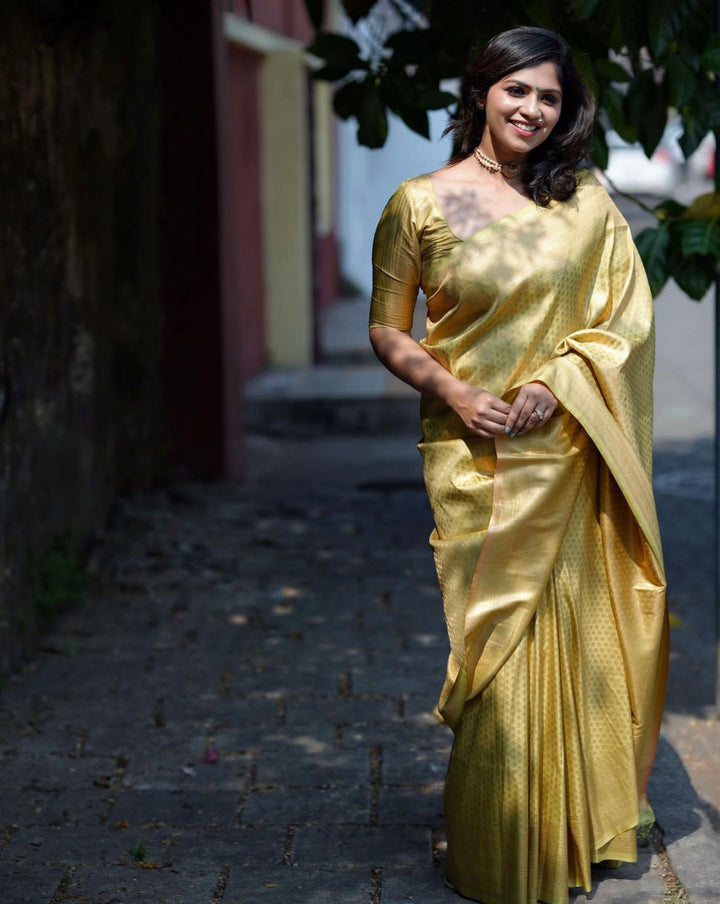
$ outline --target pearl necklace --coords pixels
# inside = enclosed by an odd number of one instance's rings
[[[522,174],[525,164],[521,161],[513,161],[503,164],[485,154],[478,145],[474,151],[474,155],[479,164],[488,171],[501,173],[504,177],[509,179],[517,177]]]

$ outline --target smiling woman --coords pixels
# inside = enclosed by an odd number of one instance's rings
[[[479,147],[496,157],[502,156],[511,159],[521,159],[532,149],[539,146],[549,135],[556,125],[562,109],[562,93],[555,64],[549,61],[534,67],[521,70],[491,86],[487,93],[485,102],[478,107],[485,112],[486,127]],[[539,81],[543,83],[546,88],[534,83]]]
[[[458,150],[448,167],[406,180],[390,199],[376,231],[373,253],[374,284],[370,319],[371,341],[380,361],[422,394],[422,456],[425,483],[436,523],[431,535],[451,649],[437,713],[456,732],[444,790],[448,881],[464,896],[489,904],[567,904],[569,886],[590,889],[592,862],[636,860],[635,828],[653,817],[644,793],[657,742],[667,667],[667,633],[662,556],[651,486],[653,310],[649,289],[627,225],[593,175],[579,170],[593,123],[593,105],[560,37],[541,29],[521,28],[497,36],[479,55],[462,81],[462,110],[451,124]],[[418,345],[409,333],[419,287],[427,297],[427,335]]]

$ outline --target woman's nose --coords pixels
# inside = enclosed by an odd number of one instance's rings
[[[533,120],[541,118],[541,112],[539,107],[539,103],[536,92],[534,91],[527,95],[524,99],[520,112],[527,117],[528,120]]]

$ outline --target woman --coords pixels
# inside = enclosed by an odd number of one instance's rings
[[[651,484],[653,313],[647,282],[627,225],[595,178],[577,168],[585,155],[594,117],[592,101],[559,37],[541,28],[517,28],[499,35],[482,51],[462,80],[461,112],[451,125],[459,152],[446,168],[405,181],[389,201],[378,226],[373,250],[374,284],[370,325],[373,348],[389,369],[422,393],[422,455],[425,481],[437,527],[431,534],[451,648],[439,712],[455,733],[446,782],[447,878],[461,894],[488,904],[564,904],[570,886],[591,890],[590,863],[636,860],[636,826],[652,817],[644,793],[658,738],[667,667],[667,633],[662,556]],[[427,296],[427,335],[418,345],[409,333],[418,287]]]

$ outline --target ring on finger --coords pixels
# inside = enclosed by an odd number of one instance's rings
[[[545,416],[545,410],[536,409],[532,412],[537,418],[539,420],[543,420]]]

